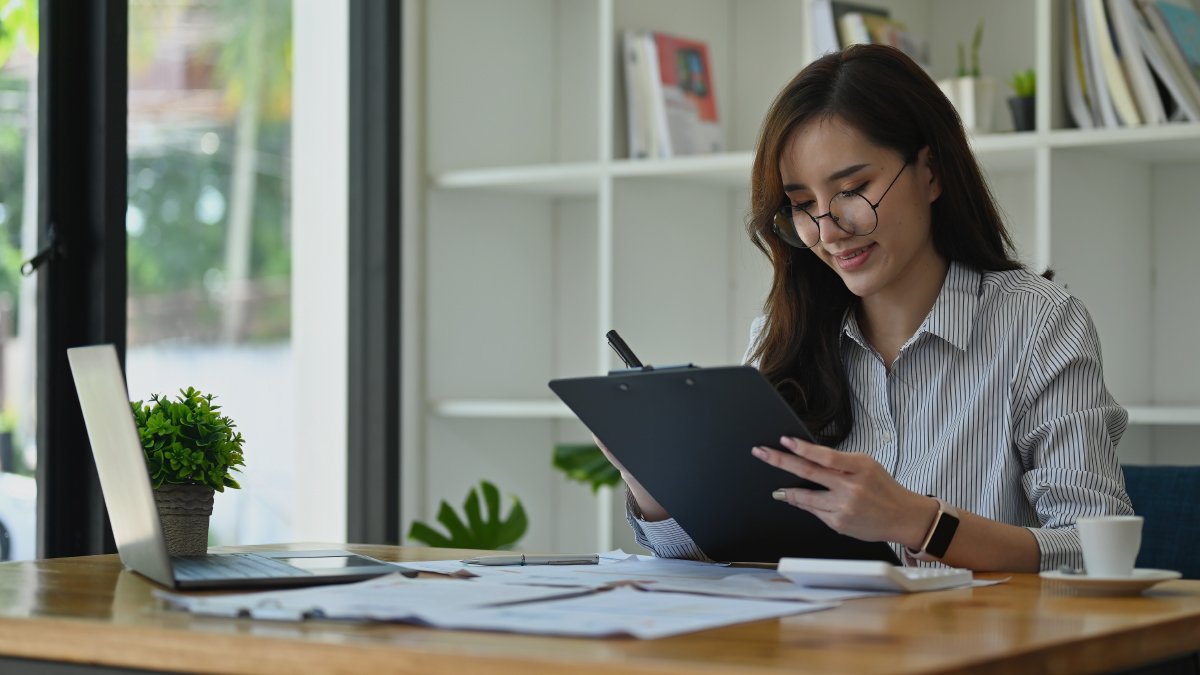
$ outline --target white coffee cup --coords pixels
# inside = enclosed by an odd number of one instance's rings
[[[1140,547],[1143,518],[1139,516],[1102,516],[1078,518],[1077,528],[1082,548],[1086,575],[1094,577],[1129,577],[1133,574],[1134,566]]]

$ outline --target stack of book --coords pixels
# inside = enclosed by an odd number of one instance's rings
[[[1068,0],[1063,19],[1062,59],[1067,106],[1076,125],[1081,128],[1110,128],[1160,124],[1170,121],[1200,121],[1200,6],[1185,0]]]
[[[887,9],[864,4],[831,0],[813,0],[810,7],[814,28],[815,53],[819,55],[844,48],[852,44],[885,44],[900,49],[918,63],[927,68],[929,60],[927,41],[921,35],[910,30],[904,23],[891,18]]]
[[[666,158],[684,155],[721,152],[724,148],[706,43],[657,32],[627,30],[622,33],[622,44],[630,158]]]

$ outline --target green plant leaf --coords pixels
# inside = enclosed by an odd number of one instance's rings
[[[156,488],[165,483],[206,485],[218,491],[241,487],[231,474],[244,466],[243,439],[231,419],[216,412],[218,406],[211,405],[215,397],[190,387],[181,390],[176,401],[157,394],[151,396],[149,405],[142,401],[131,401],[135,422],[153,484]]]
[[[435,547],[491,550],[510,547],[516,544],[528,529],[528,518],[522,505],[516,497],[511,497],[513,505],[507,517],[502,517],[500,505],[501,501],[500,491],[491,482],[481,481],[479,489],[471,488],[464,501],[463,510],[466,515],[465,522],[444,499],[440,504],[436,520],[446,528],[446,533],[439,532],[420,521],[414,521],[410,527],[408,538]],[[485,508],[482,513],[480,507],[481,502],[480,491]]]
[[[483,479],[480,484],[487,512],[487,518],[490,520],[495,520],[499,518],[500,510],[500,494],[495,485]]]
[[[464,512],[467,516],[468,526],[470,530],[478,532],[485,530],[485,522],[481,513],[479,497],[477,492],[472,490],[468,495],[464,503]]]
[[[472,531],[462,521],[458,515],[454,510],[447,502],[443,500],[440,505],[437,517],[438,522],[445,526],[452,539],[459,539],[464,540],[472,538]]]
[[[1036,92],[1036,72],[1031,68],[1014,72],[1010,84],[1015,94],[1019,97],[1033,97]]]
[[[602,486],[617,485],[621,480],[619,471],[608,460],[597,446],[588,444],[561,444],[554,447],[553,466],[563,471],[569,479],[589,485],[595,493]]]
[[[456,548],[455,543],[423,522],[415,521],[411,524],[407,537],[412,540],[420,541],[431,547],[448,548]]]
[[[528,526],[527,516],[521,503],[513,497],[514,504],[509,516],[500,526],[496,534],[496,548],[507,548],[515,544],[524,534]]]

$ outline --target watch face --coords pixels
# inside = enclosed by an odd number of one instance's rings
[[[946,553],[955,533],[959,523],[958,518],[945,512],[940,512],[938,521],[925,549],[925,553],[941,559]]]

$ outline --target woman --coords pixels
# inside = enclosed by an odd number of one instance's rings
[[[980,570],[1033,571],[1083,563],[1074,522],[1083,515],[1132,514],[1115,451],[1128,419],[1104,386],[1097,333],[1083,304],[1049,281],[1022,268],[954,110],[928,75],[898,50],[862,44],[819,58],[789,83],[774,101],[762,125],[753,171],[749,235],[772,262],[774,274],[763,317],[754,323],[748,356],[784,396],[822,443],[782,437],[778,447],[746,449],[764,462],[829,487],[828,491],[777,489],[773,496],[817,516],[836,531],[864,540],[890,542],[901,559]],[[634,477],[621,470],[629,488],[630,519],[641,542],[662,556],[704,558],[699,549]]]

